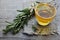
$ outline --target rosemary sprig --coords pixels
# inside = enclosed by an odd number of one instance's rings
[[[31,9],[26,8],[22,10],[17,10],[18,12],[22,12],[22,13],[17,15],[15,19],[14,18],[13,23],[6,22],[9,23],[6,27],[6,29],[3,29],[4,34],[6,34],[11,31],[13,34],[17,34],[22,28],[23,30],[25,23],[27,26],[28,21],[31,19],[35,12],[34,13],[34,8],[32,12],[30,12]]]

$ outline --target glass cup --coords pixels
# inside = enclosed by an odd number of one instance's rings
[[[46,3],[39,3],[35,8],[35,16],[38,23],[43,26],[48,25],[54,18],[56,14],[56,8],[55,7],[50,5]]]
[[[39,24],[43,26],[45,26],[52,22],[56,15],[56,9],[55,5],[57,4],[52,5],[50,2],[48,3],[41,2],[37,4],[34,8],[35,12],[35,16],[38,23]]]

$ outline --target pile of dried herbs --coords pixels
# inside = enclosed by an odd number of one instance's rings
[[[33,17],[35,12],[34,13],[34,9],[32,9],[26,8],[22,10],[18,10],[16,11],[21,12],[23,13],[18,14],[14,20],[13,19],[13,23],[7,22],[7,21],[5,22],[10,23],[5,27],[7,28],[3,29],[4,34],[8,34],[6,33],[11,32],[13,34],[17,34],[20,30],[24,28],[24,25],[28,23],[29,20]]]

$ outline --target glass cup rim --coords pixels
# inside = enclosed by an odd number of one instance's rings
[[[56,13],[56,8],[53,6],[49,4],[45,3],[40,3],[36,5],[34,9],[35,9],[35,13],[40,17],[45,19],[49,19],[55,17]],[[54,11],[55,11],[53,16],[46,18],[39,15],[38,12],[37,7],[41,4],[46,4],[51,6],[54,7]]]

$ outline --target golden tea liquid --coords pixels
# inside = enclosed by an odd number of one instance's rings
[[[35,16],[38,23],[43,26],[48,25],[54,18],[56,14],[54,13],[56,13],[56,9],[54,8],[55,7],[48,4],[45,4],[41,3],[43,4],[38,4],[35,9]]]

